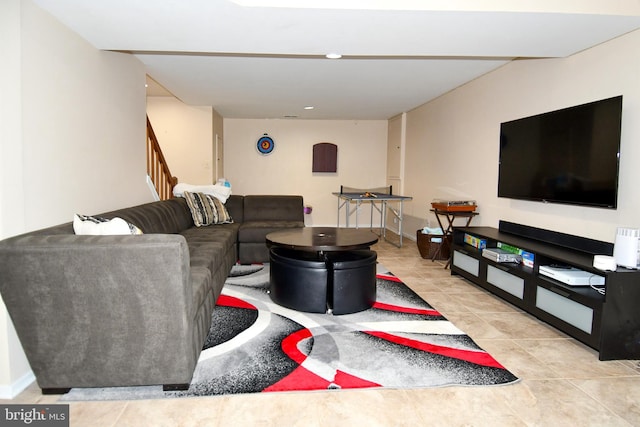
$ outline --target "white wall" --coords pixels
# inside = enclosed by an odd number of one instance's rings
[[[145,69],[134,56],[99,51],[29,1],[3,0],[0,4],[0,61],[4,64],[0,68],[0,115],[2,119],[0,147],[0,238],[71,220],[74,213],[96,213],[153,200],[145,182],[146,172]],[[25,360],[4,306],[0,304],[0,399],[19,392],[29,374],[29,367]]]
[[[0,69],[0,237],[8,234],[13,230],[23,229],[24,220],[22,162],[22,152],[20,143],[22,130],[21,119],[20,34],[21,30],[20,13],[20,0],[0,1],[0,61],[3,65]],[[33,379],[28,363],[17,338],[12,324],[3,302],[0,297],[0,398],[12,397]]]
[[[616,226],[640,227],[640,200],[636,186],[640,179],[640,100],[640,30],[566,58],[515,61],[412,111],[407,114],[405,173],[405,191],[416,198],[407,211],[415,222],[430,220],[435,223],[428,210],[432,198],[477,199],[480,214],[471,225],[497,226],[500,219],[606,241],[614,242]],[[500,123],[505,121],[605,98],[624,95],[618,206],[617,210],[557,205],[497,198],[498,144]]]
[[[335,226],[337,221],[337,198],[330,193],[339,191],[341,185],[362,188],[383,187],[386,182],[387,121],[296,120],[278,119],[272,120],[224,119],[225,144],[224,165],[226,177],[231,183],[234,194],[301,194],[305,203],[313,207],[312,215],[306,215],[306,225]],[[312,173],[312,146],[320,142],[329,142],[338,145],[337,173]],[[275,150],[266,156],[259,153],[256,148],[257,141],[265,132],[275,140]],[[360,225],[370,223],[369,207],[363,207],[360,216]],[[344,215],[340,223],[344,226]],[[353,215],[351,225],[356,219]]]
[[[145,184],[146,169],[145,72],[144,65],[131,55],[99,51],[48,14],[29,2],[23,2],[21,42],[22,60],[23,154],[24,158],[25,194],[39,196],[25,198],[26,228],[30,229],[70,220],[75,212],[96,213],[150,200],[148,189]]]
[[[173,97],[147,97],[147,113],[166,160],[172,174],[177,177],[179,182],[200,185],[213,183],[214,168],[213,159],[213,107],[190,106]]]

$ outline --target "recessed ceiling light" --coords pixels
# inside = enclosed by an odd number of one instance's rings
[[[306,110],[313,110],[314,108],[314,106],[304,106],[303,108]]]
[[[329,59],[339,59],[343,56],[341,54],[335,53],[329,53],[324,56]]]

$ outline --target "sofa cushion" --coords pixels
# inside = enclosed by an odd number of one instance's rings
[[[303,204],[303,200],[302,196],[286,195],[250,195],[244,197],[244,222],[255,221],[299,221],[304,222]]]
[[[240,223],[244,222],[244,196],[240,195],[231,195],[227,200],[225,206],[230,215],[233,219],[235,223]]]
[[[184,236],[188,244],[190,255],[190,265],[193,267],[205,267],[213,272],[224,265],[225,256],[230,249],[235,250],[234,246],[237,240],[237,235],[239,224],[225,224],[212,227],[192,227],[179,234]]]
[[[227,211],[223,203],[215,197],[211,195],[203,193],[192,193],[184,190],[184,197],[186,200],[192,215],[193,221],[196,227],[206,226],[214,224],[222,224],[234,222],[233,220]]]
[[[120,217],[126,221],[134,224],[140,228],[145,234],[155,233],[176,234],[193,226],[193,221],[188,207],[184,198],[175,198],[167,200],[158,201],[101,214],[99,215],[107,218]]]
[[[242,243],[246,242],[257,243],[266,243],[265,240],[266,235],[272,232],[293,228],[299,228],[304,227],[304,221],[250,221],[248,222],[244,222],[240,227],[238,234],[238,242]]]

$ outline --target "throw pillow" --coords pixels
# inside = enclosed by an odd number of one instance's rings
[[[73,226],[75,234],[80,235],[131,235],[144,234],[137,226],[127,222],[122,218],[116,217],[110,220],[100,217],[75,214],[73,222]]]
[[[198,192],[199,193],[193,193],[186,191],[183,194],[191,211],[192,216],[195,226],[199,227],[217,224],[232,223],[233,221],[224,204],[216,198],[210,195]]]

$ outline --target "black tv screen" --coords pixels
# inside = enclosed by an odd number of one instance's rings
[[[500,144],[498,197],[557,203],[582,205],[615,209],[617,205],[617,195],[622,107],[622,95],[607,99],[524,118],[502,123],[500,131]]]

